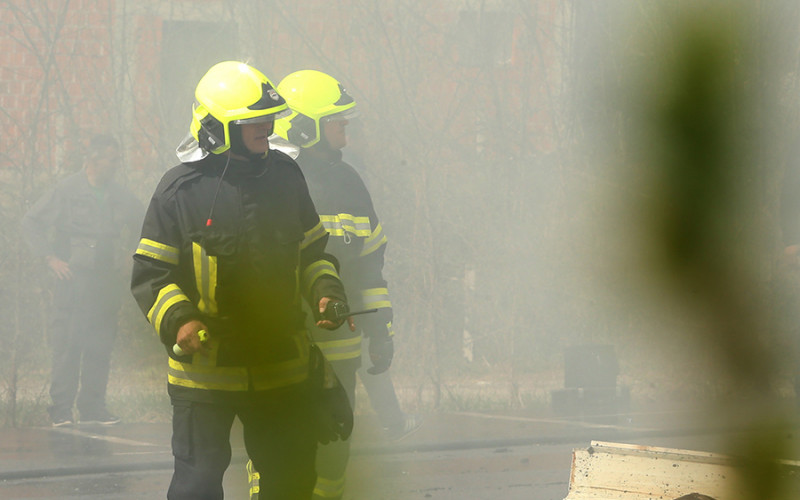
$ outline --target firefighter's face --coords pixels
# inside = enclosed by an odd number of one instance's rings
[[[324,121],[322,124],[322,135],[332,149],[336,150],[344,148],[347,144],[346,127],[349,123],[349,120],[343,119]]]
[[[270,121],[259,123],[246,123],[241,125],[241,132],[243,144],[252,154],[262,154],[266,152],[269,147],[268,137],[272,134],[274,121]]]

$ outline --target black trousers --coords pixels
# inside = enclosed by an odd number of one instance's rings
[[[107,385],[113,344],[116,337],[121,290],[121,286],[106,273],[90,273],[86,271],[73,270],[73,277],[69,280],[58,280],[54,292],[54,307],[50,343],[52,350],[52,360],[50,394],[53,405],[48,409],[52,417],[72,417],[72,409],[75,404],[83,417],[105,410]]]
[[[172,446],[174,458],[174,472],[167,496],[168,500],[223,500],[222,478],[231,460],[230,433],[235,416],[242,422],[245,448],[260,476],[260,499],[307,500],[311,498],[316,478],[315,462],[317,438],[309,383],[301,383],[288,388],[248,393],[248,400],[239,404],[213,404],[173,400],[173,429]]]

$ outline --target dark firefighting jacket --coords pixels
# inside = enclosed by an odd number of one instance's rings
[[[338,276],[335,259],[324,252],[328,236],[319,219],[299,168],[287,155],[271,150],[267,157],[250,162],[230,159],[226,169],[227,156],[210,155],[200,161],[176,166],[165,174],[152,197],[143,225],[141,239],[133,260],[132,293],[169,352],[168,390],[173,398],[206,401],[216,401],[246,396],[249,391],[271,389],[300,382],[308,378],[308,336],[304,329],[301,296],[314,305],[325,296],[345,301],[344,291]],[[208,326],[210,355],[176,356],[172,351],[180,325],[197,318]]]
[[[355,333],[346,328],[330,331],[312,328],[314,340],[329,361],[334,361],[359,358],[361,354],[361,333],[368,337],[378,339],[393,335],[392,320],[392,308],[388,293],[387,284],[382,275],[387,239],[375,211],[371,197],[359,174],[348,164],[344,162],[340,151],[327,149],[320,145],[311,150],[300,150],[297,160],[306,178],[312,198],[325,228],[330,235],[327,251],[335,256],[340,266],[339,272],[345,285],[351,310],[378,308],[378,312],[354,317],[359,328]]]

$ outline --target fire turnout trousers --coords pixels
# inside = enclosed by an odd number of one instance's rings
[[[230,433],[235,416],[242,422],[245,448],[260,476],[260,499],[307,500],[311,498],[316,477],[315,462],[317,439],[309,384],[305,382],[288,387],[268,391],[248,392],[249,400],[241,404],[213,404],[173,400],[173,431],[172,444],[175,467],[167,498],[171,500],[223,500],[222,477],[231,460]]]

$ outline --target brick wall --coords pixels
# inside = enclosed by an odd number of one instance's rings
[[[32,2],[13,0],[0,6],[0,105],[3,111],[0,115],[0,125],[4,131],[0,136],[0,149],[4,152],[0,160],[0,168],[22,168],[34,163],[50,166],[67,160],[83,132],[105,130],[109,125],[109,110],[114,94],[111,66],[110,4],[107,0],[49,1]]]
[[[177,18],[195,19],[200,10],[217,7],[221,21],[233,21],[240,27],[241,53],[277,82],[287,73],[307,66],[336,74],[360,97],[363,107],[385,122],[413,117],[423,137],[439,137],[440,144],[453,138],[456,153],[466,140],[471,151],[475,151],[476,123],[493,121],[502,113],[504,122],[523,125],[492,138],[493,124],[482,135],[485,142],[507,151],[510,146],[497,143],[520,132],[542,152],[554,149],[545,82],[551,81],[546,73],[557,67],[552,42],[558,35],[548,30],[557,15],[554,1],[535,2],[529,11],[511,16],[511,36],[506,63],[471,64],[465,44],[480,44],[495,34],[485,26],[466,38],[459,20],[465,3],[440,0],[418,7],[400,2],[385,2],[366,8],[360,2],[345,10],[339,2],[278,2],[268,5],[208,0],[192,8],[192,2],[141,1],[126,11],[114,0],[43,1],[12,0],[0,7],[0,104],[2,108],[0,146],[8,154],[0,160],[0,168],[21,164],[47,150],[48,163],[63,161],[78,141],[101,129],[122,134],[139,148],[157,148],[159,128],[159,69],[161,22]],[[518,149],[523,141],[518,139],[510,147]]]

